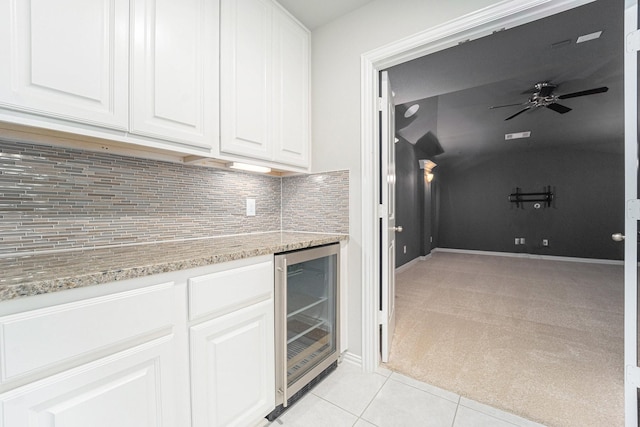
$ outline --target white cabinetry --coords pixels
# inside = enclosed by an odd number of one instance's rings
[[[191,153],[217,153],[218,137],[219,0],[1,0],[0,5],[0,54],[6,63],[0,69],[0,121],[63,132]]]
[[[77,122],[123,130],[128,128],[129,0],[1,0],[0,8],[0,55],[3,59],[3,65],[0,69],[0,106]]]
[[[0,318],[2,358],[0,386],[8,391],[0,395],[0,427],[108,427],[113,426],[140,427],[188,425],[188,381],[184,378],[188,368],[186,353],[178,351],[185,344],[177,327],[177,314],[185,311],[173,309],[177,291],[172,281],[139,289],[32,310]]]
[[[274,325],[274,285],[273,254],[235,261],[15,300],[2,302],[0,321],[0,427],[210,427],[254,425],[275,408]]]
[[[195,319],[190,329],[192,384],[193,427],[247,426],[254,424],[273,410],[275,405],[273,263],[273,256],[258,263],[236,267],[232,269],[194,278],[189,280],[190,317]],[[214,316],[211,320],[199,321]]]
[[[309,122],[309,32],[274,2],[267,0],[222,0],[221,7],[221,135],[220,152],[228,154],[306,168],[309,164],[310,127]]]
[[[109,427],[171,426],[187,425],[188,419],[179,420],[175,418],[176,392],[172,387],[173,375],[171,339],[166,337],[67,372],[43,380],[1,396],[2,416],[0,423],[3,427]]]
[[[219,131],[218,124],[218,91],[219,59],[217,54],[219,42],[219,6],[217,0],[134,0],[134,28],[132,58],[132,89],[131,133],[163,139],[168,139],[208,147],[217,144]]]

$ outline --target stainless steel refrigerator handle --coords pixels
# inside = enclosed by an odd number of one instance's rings
[[[282,385],[283,407],[288,407],[288,396],[287,387],[288,383],[287,376],[287,365],[288,361],[287,352],[287,296],[288,289],[287,288],[287,261],[286,257],[282,259],[282,273],[283,277],[281,283],[282,288],[280,289],[281,307],[282,332],[283,336],[281,344],[282,357],[281,361],[282,365]]]

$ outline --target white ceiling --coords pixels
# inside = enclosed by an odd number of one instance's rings
[[[412,144],[429,133],[431,142],[436,137],[444,152],[437,159],[458,158],[510,150],[560,147],[619,152],[623,150],[623,18],[622,1],[599,0],[593,3],[538,21],[510,29],[396,66],[389,70],[391,84],[395,94],[396,105],[420,103],[423,114],[397,133]],[[555,94],[560,95],[605,86],[610,90],[604,93],[558,101],[573,110],[565,114],[559,114],[545,107],[526,112],[508,121],[503,120],[522,109],[520,105],[495,109],[490,106],[525,102],[533,91],[533,84],[546,81],[558,84]],[[505,142],[505,133],[531,131],[530,139]],[[603,30],[599,39],[579,44],[575,43],[577,36]]]
[[[278,0],[281,5],[286,9],[308,28],[312,30],[354,10],[372,1],[373,0]]]

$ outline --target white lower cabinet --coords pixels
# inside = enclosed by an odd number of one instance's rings
[[[42,295],[33,299],[40,302],[38,307],[0,317],[0,392],[0,427],[135,427],[186,426],[190,422],[185,298],[186,286],[168,278],[154,276],[125,282],[135,288],[122,291],[122,283],[106,284],[107,289],[120,286],[119,291],[85,298],[75,297],[88,289],[69,290],[63,295]],[[12,305],[29,301],[4,301],[1,308],[8,312]],[[68,295],[68,300],[59,301]]]
[[[0,427],[210,427],[255,425],[275,407],[273,255],[252,258],[67,291],[0,303]]]
[[[274,267],[273,256],[229,263],[230,268],[206,275],[191,278],[188,283],[189,291],[191,327],[190,334],[193,427],[213,427],[252,426],[275,408],[274,321]]]
[[[1,398],[3,427],[124,427],[180,426],[189,420],[180,417],[176,402],[180,402],[179,388],[174,386],[176,372],[173,357],[173,342],[171,336],[166,336],[86,365],[53,376],[6,393]]]
[[[265,301],[201,324],[191,328],[192,385],[193,395],[193,427],[249,426],[273,410],[275,401],[274,383],[273,332],[273,301]]]

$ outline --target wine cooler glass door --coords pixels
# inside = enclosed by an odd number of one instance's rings
[[[286,332],[283,337],[286,341],[286,375],[287,395],[290,396],[304,386],[319,369],[323,369],[329,358],[337,359],[338,291],[338,247],[336,245],[286,254],[284,265],[286,269]]]

